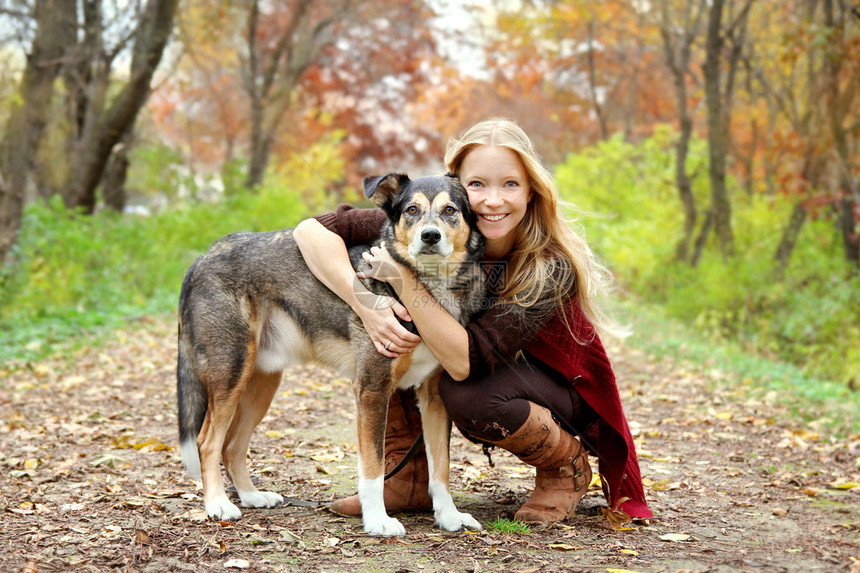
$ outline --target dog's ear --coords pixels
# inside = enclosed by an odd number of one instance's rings
[[[390,173],[382,176],[369,176],[364,179],[364,186],[366,197],[371,198],[376,205],[381,207],[391,202],[393,198],[399,194],[403,186],[411,181],[406,174]]]

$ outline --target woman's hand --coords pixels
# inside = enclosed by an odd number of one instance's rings
[[[403,285],[404,273],[411,272],[393,259],[385,247],[385,243],[381,243],[380,245],[371,247],[369,251],[362,253],[363,260],[370,265],[370,269],[356,273],[359,278],[370,278],[391,284],[397,292],[399,285]]]
[[[386,356],[393,358],[402,353],[409,353],[422,341],[419,336],[408,331],[398,320],[411,321],[411,317],[405,307],[394,297],[374,295],[368,291],[356,297],[362,302],[361,308],[355,309],[366,330],[373,341],[378,352]],[[357,278],[369,278],[395,285],[402,284],[404,272],[410,272],[392,258],[383,245],[379,247],[373,247],[362,255],[365,261],[370,265],[370,269],[356,273]],[[359,280],[357,282],[357,288],[363,288]]]
[[[362,304],[356,311],[364,327],[374,344],[378,352],[390,358],[394,358],[403,353],[409,353],[422,341],[418,335],[412,333],[401,324],[398,318],[407,321],[411,321],[411,317],[404,306],[393,297],[372,295],[374,299],[364,296],[360,297],[363,302],[373,300],[373,305]]]

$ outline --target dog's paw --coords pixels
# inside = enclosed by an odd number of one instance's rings
[[[405,535],[406,531],[404,526],[397,519],[386,516],[384,518],[364,520],[364,531],[368,534],[374,536],[394,536]]]
[[[205,508],[207,515],[211,518],[221,521],[229,521],[238,520],[241,516],[241,511],[237,506],[232,503],[225,497],[219,497],[205,503]]]
[[[436,516],[436,525],[442,529],[449,531],[458,531],[464,528],[475,531],[481,531],[482,527],[479,522],[467,513],[460,512],[456,510],[438,512]]]
[[[274,492],[255,491],[251,492],[239,492],[240,501],[243,507],[266,508],[276,507],[284,503],[284,500],[282,496]]]

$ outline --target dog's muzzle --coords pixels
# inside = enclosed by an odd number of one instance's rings
[[[437,229],[433,228],[429,228],[421,231],[421,241],[426,245],[435,245],[441,240],[442,236],[441,232]]]
[[[428,226],[421,229],[416,233],[410,246],[410,254],[414,257],[431,255],[447,257],[452,254],[453,248],[446,239],[445,235],[436,226]]]

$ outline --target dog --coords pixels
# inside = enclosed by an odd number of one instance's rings
[[[237,520],[242,513],[227,497],[219,468],[222,461],[244,507],[273,507],[284,503],[280,494],[256,490],[249,475],[246,458],[252,433],[267,411],[286,367],[313,361],[329,366],[352,378],[357,407],[358,453],[358,487],[364,531],[377,536],[404,535],[403,524],[387,515],[383,499],[385,430],[389,398],[397,388],[416,388],[430,470],[429,486],[436,524],[444,530],[482,529],[470,514],[457,511],[449,490],[449,442],[451,425],[437,391],[441,366],[422,342],[411,352],[392,359],[378,353],[360,321],[350,307],[313,276],[294,241],[292,229],[269,232],[230,234],[218,240],[188,268],[181,288],[179,310],[177,384],[179,430],[183,463],[188,471],[203,482],[205,512],[213,519]],[[486,276],[479,263],[485,246],[463,186],[451,175],[411,179],[403,174],[392,173],[364,179],[365,194],[386,213],[388,219],[375,245],[383,244],[395,260],[411,268],[432,295],[464,325],[481,309],[486,299]],[[349,249],[350,260],[357,271],[370,269],[361,256],[371,245]],[[386,295],[387,284],[362,278],[369,291]]]

